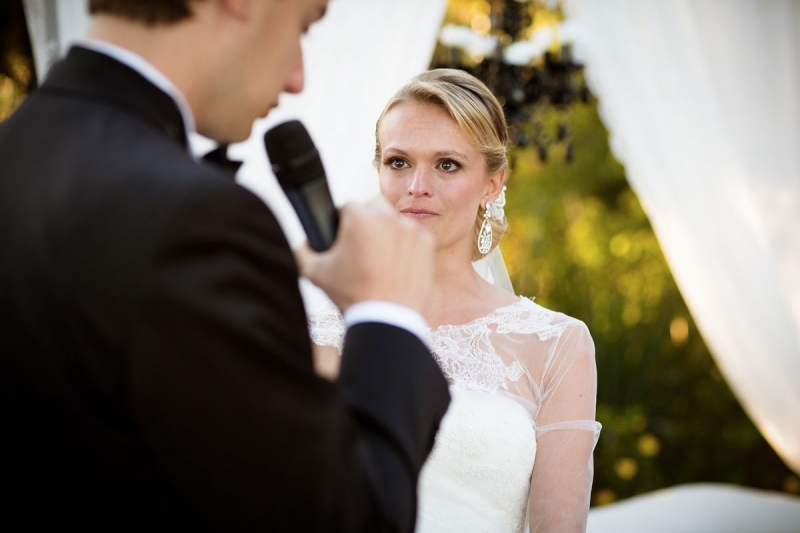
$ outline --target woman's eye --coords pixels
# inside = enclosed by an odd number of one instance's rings
[[[439,165],[442,170],[446,172],[454,172],[460,168],[460,164],[452,160],[444,160]]]
[[[403,160],[398,158],[393,158],[388,161],[388,164],[391,168],[396,169],[402,169],[408,167],[407,163]]]

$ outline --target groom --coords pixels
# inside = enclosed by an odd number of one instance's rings
[[[3,436],[4,521],[33,530],[76,526],[84,530],[412,531],[414,524],[417,476],[448,402],[446,383],[422,340],[427,327],[419,313],[431,284],[432,238],[382,203],[343,209],[337,243],[328,253],[301,253],[299,268],[345,309],[348,328],[339,383],[331,384],[314,375],[303,307],[297,285],[298,267],[275,218],[259,199],[235,183],[223,165],[195,161],[187,150],[187,133],[195,130],[224,144],[247,138],[254,120],[267,114],[282,92],[299,93],[304,85],[299,36],[323,15],[328,0],[89,0],[95,19],[87,40],[54,67],[42,85],[0,129],[0,426]]]

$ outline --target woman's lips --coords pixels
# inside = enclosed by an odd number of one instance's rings
[[[437,216],[437,213],[424,209],[409,208],[401,210],[401,213],[412,218],[419,219],[425,219]]]

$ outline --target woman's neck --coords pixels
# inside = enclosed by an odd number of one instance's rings
[[[487,297],[494,288],[479,276],[471,264],[470,256],[463,250],[443,249],[436,252],[434,268],[434,285],[428,305],[424,314],[429,323],[433,327],[444,324],[454,324],[465,323],[479,316],[486,304]]]

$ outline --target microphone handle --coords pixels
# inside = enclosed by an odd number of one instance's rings
[[[309,244],[317,252],[327,251],[334,242],[338,225],[338,212],[332,200],[325,176],[323,175],[297,188],[288,188],[284,189],[288,199],[295,210],[307,235]]]

